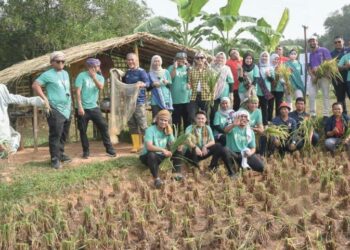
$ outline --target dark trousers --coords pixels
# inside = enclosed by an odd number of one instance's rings
[[[253,155],[247,158],[247,162],[251,169],[258,172],[263,172],[264,168],[264,164],[254,153]],[[241,153],[236,152],[238,153],[233,153],[233,158],[238,165],[241,166],[241,164],[242,158]]]
[[[190,110],[189,106],[190,107],[189,103],[186,103],[182,104],[173,104],[174,110],[172,114],[172,119],[173,123],[178,129],[179,132],[181,129],[181,121],[183,124],[183,132],[191,123],[189,117]]]
[[[61,157],[64,152],[64,145],[66,141],[69,136],[69,131],[71,120],[72,119],[68,119],[62,114],[58,111],[52,108],[52,110],[50,114],[47,118],[47,120],[49,128],[49,148],[51,159],[51,161],[60,161]]]
[[[106,150],[112,150],[113,148],[108,131],[108,126],[99,108],[97,106],[96,108],[90,109],[84,109],[85,114],[82,116],[78,115],[78,111],[76,110],[77,119],[79,132],[80,132],[80,138],[83,150],[83,152],[89,152],[89,143],[88,138],[86,133],[87,131],[89,121],[91,120],[95,126],[96,126],[100,133]]]
[[[160,110],[161,112],[161,108],[157,105],[151,105],[152,115],[152,119],[154,119],[156,115],[157,115]]]
[[[185,154],[185,157],[191,160],[193,164],[197,167],[199,162],[211,156],[212,156],[212,159],[210,163],[209,168],[211,170],[216,170],[216,169],[218,165],[218,161],[221,159],[224,163],[229,175],[233,175],[234,174],[232,166],[232,163],[229,156],[229,151],[220,144],[218,143],[217,143],[212,146],[208,148],[208,154],[204,156],[198,156],[195,151],[195,149],[188,149]]]
[[[240,99],[238,90],[234,90],[233,93],[234,97],[233,104],[233,110],[237,111],[238,109],[239,111],[240,105]]]
[[[262,111],[263,125],[267,125],[269,120],[270,121],[271,121],[273,116],[273,110],[274,98],[273,98],[269,100],[265,99],[265,97],[263,96],[258,96],[261,110]]]
[[[204,101],[201,99],[201,95],[202,94],[198,93],[195,101],[190,101],[189,106],[189,110],[190,118],[191,122],[195,123],[195,115],[196,113],[199,109],[204,111],[207,113],[207,117],[209,120],[208,114],[208,110],[210,101]]]
[[[155,152],[148,152],[145,154],[140,156],[139,158],[141,162],[147,166],[150,170],[153,177],[156,178],[158,177],[160,163],[166,158],[163,154],[159,154]],[[175,172],[179,173],[181,170],[181,153],[177,151],[173,154],[173,155],[171,159],[174,167],[173,172]]]
[[[215,142],[221,144],[224,148],[226,145],[226,135],[224,134],[219,134],[214,137],[215,141]]]
[[[279,107],[283,100],[284,92],[280,92],[275,91],[271,92],[273,93],[275,102],[274,101],[275,107],[275,116],[278,116],[279,114]],[[272,105],[272,111],[273,109],[273,103]]]
[[[343,107],[343,113],[346,114],[347,114],[346,100],[346,95],[348,95],[350,99],[350,87],[349,89],[350,82],[345,82],[338,80],[336,81],[332,81],[332,83],[334,88],[337,101],[338,102],[342,103]]]

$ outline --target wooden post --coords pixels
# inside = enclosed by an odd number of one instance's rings
[[[139,52],[138,45],[135,41],[134,46],[134,53],[136,54],[138,62],[139,62]],[[138,66],[140,66],[139,64]]]
[[[38,109],[35,105],[33,108],[33,127],[34,143],[34,152],[38,152]]]
[[[308,71],[308,58],[307,41],[307,34],[306,32],[308,27],[304,25],[303,24],[304,34],[304,45],[305,61],[304,73],[305,85],[304,95],[305,105],[306,103],[306,99],[307,87]]]

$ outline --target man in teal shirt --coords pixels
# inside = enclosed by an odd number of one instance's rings
[[[70,162],[71,160],[64,152],[64,145],[68,137],[71,120],[70,118],[71,112],[71,100],[69,74],[64,70],[65,58],[64,52],[58,51],[54,51],[50,56],[51,69],[48,70],[41,74],[34,82],[32,86],[33,90],[43,99],[49,102],[51,109],[50,115],[47,118],[49,129],[49,145],[51,160],[51,166],[56,169],[61,168],[61,162]],[[46,89],[47,97],[44,93],[42,87]]]
[[[184,52],[178,52],[175,57],[174,64],[168,67],[168,72],[169,70],[172,80],[172,84],[170,85],[170,89],[173,102],[173,106],[174,110],[172,116],[173,124],[179,128],[181,125],[181,120],[183,123],[183,127],[184,129],[190,125],[190,120],[188,115],[189,113],[189,105],[191,93],[191,90],[188,84],[188,68],[189,70],[187,59],[187,54]]]
[[[93,58],[89,58],[86,62],[87,71],[82,71],[77,77],[75,83],[77,101],[76,108],[76,113],[78,120],[78,127],[83,150],[83,158],[87,159],[90,155],[88,138],[86,133],[89,121],[91,120],[101,133],[102,139],[108,156],[115,157],[116,155],[115,149],[113,148],[108,131],[108,127],[106,122],[97,104],[99,96],[99,91],[103,89],[104,84],[105,80],[101,74],[100,65],[101,64],[100,60]]]

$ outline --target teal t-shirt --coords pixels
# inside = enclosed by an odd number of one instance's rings
[[[142,156],[148,152],[147,147],[147,143],[151,141],[154,146],[166,149],[169,144],[175,141],[173,134],[169,135],[167,135],[162,131],[158,129],[157,125],[152,125],[146,129],[144,137],[144,147],[142,152],[141,153]],[[162,154],[161,152],[157,152],[157,153]]]
[[[220,98],[225,97],[229,97],[229,92],[231,87],[232,89],[232,84],[234,83],[234,79],[231,76],[227,76],[225,86],[223,91],[221,95],[220,94]]]
[[[243,149],[248,148],[255,148],[256,146],[255,139],[255,135],[253,131],[250,135],[251,137],[249,142],[248,143],[247,133],[247,129],[251,129],[247,127],[243,128],[236,126],[226,135],[226,145],[232,152],[236,152],[237,153],[242,151]]]
[[[43,86],[46,90],[48,100],[51,106],[62,114],[67,119],[69,119],[71,112],[71,101],[70,86],[70,82],[68,73],[64,70],[60,71],[57,71],[53,68],[46,71],[39,76],[36,80],[40,86]]]
[[[259,76],[259,69],[257,65],[255,65],[255,67],[249,72],[247,72],[247,75],[248,77],[251,81],[252,83],[254,80],[254,78],[258,78]],[[239,93],[243,93],[242,94],[246,93],[247,89],[245,88],[244,83],[240,82],[239,85],[239,90],[238,88]]]
[[[251,128],[252,128],[258,125],[263,124],[262,118],[262,114],[261,109],[258,108],[252,112],[251,112],[247,109],[241,108],[240,110],[239,108],[239,112],[241,110],[245,110],[249,113],[250,117],[250,121],[249,124]]]
[[[208,141],[206,142],[203,141],[202,135],[203,127],[201,128],[196,127],[192,125],[191,125],[186,128],[185,133],[188,134],[192,133],[196,135],[197,135],[196,138],[197,139],[196,144],[199,148],[202,148],[203,146],[204,145],[210,141],[213,141],[214,139],[213,133],[211,128],[207,124],[206,126],[208,133]],[[197,131],[193,131],[194,128]]]
[[[227,123],[227,117],[222,114],[221,112],[217,111],[215,114],[214,118],[213,125],[218,126],[216,125],[220,126],[220,128],[224,129]],[[214,132],[213,130],[214,135],[217,135],[218,133],[214,128]]]
[[[169,86],[171,86],[172,82],[172,80],[170,74],[168,70],[165,70],[164,73],[164,75],[162,79],[160,79],[160,81],[164,80],[164,79],[168,81],[168,84],[161,83],[160,88],[162,92],[164,100],[164,102],[168,104],[172,98],[171,92],[170,91]],[[151,101],[151,105],[157,105],[155,99],[154,101],[154,97],[152,95]]]
[[[176,75],[172,80],[172,84],[170,87],[171,94],[172,96],[173,104],[180,104],[189,103],[190,101],[191,94],[191,90],[187,88],[188,79],[187,66],[180,66],[176,68]],[[168,67],[168,72],[172,72],[174,66],[172,65]]]
[[[271,91],[271,82],[267,79],[266,74],[267,69],[269,69],[270,73],[270,76],[273,78],[275,78],[275,72],[273,68],[274,67],[263,67],[260,69],[261,73],[262,76],[265,81],[265,84],[268,90]],[[258,83],[257,86],[257,94],[258,96],[262,96],[265,94],[263,94],[261,89]]]
[[[344,55],[340,60],[338,64],[338,66],[343,66],[349,63],[350,63],[350,53],[348,53]],[[350,81],[350,72],[348,69],[347,77],[347,81]]]
[[[96,86],[93,80],[87,71],[84,71],[79,74],[76,79],[75,83],[75,87],[81,89],[81,99],[82,105],[84,109],[92,109],[98,107],[97,103],[99,95],[99,90]],[[103,76],[98,74],[97,73],[96,77],[99,82],[103,84],[104,84],[105,80]],[[77,108],[77,103],[76,106]]]

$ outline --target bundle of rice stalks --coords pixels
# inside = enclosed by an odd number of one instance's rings
[[[284,64],[282,64],[278,66],[276,70],[276,80],[284,80],[285,93],[288,95],[290,95],[292,92],[292,86],[290,81],[290,77],[292,73],[290,69]]]
[[[271,124],[273,125],[269,125],[265,130],[264,133],[268,140],[273,139],[271,138],[277,139],[283,144],[288,139],[289,135],[288,128],[285,126],[278,126]]]
[[[317,124],[316,125],[317,121],[314,119],[310,119],[307,117],[302,121],[301,121],[299,126],[297,130],[294,131],[295,134],[299,139],[304,141],[304,149],[309,150],[312,148],[312,141],[311,141],[314,129]]]
[[[213,70],[209,70],[207,76],[207,82],[211,95],[211,101],[213,101],[214,95],[215,90],[218,79],[219,81],[220,73],[217,72]]]
[[[183,134],[179,136],[178,136],[176,140],[170,145],[170,149],[169,149],[172,153],[173,154],[177,151],[178,147],[182,145],[192,145],[193,143],[193,138],[194,136],[190,134]],[[173,168],[174,167],[170,157],[166,157],[161,163],[160,166],[159,166],[161,170],[165,171]]]
[[[314,84],[316,84],[319,79],[323,78],[327,78],[331,80],[343,80],[338,68],[337,61],[337,60],[335,57],[334,59],[325,61],[319,66],[318,67],[315,73],[315,77],[313,81]]]

